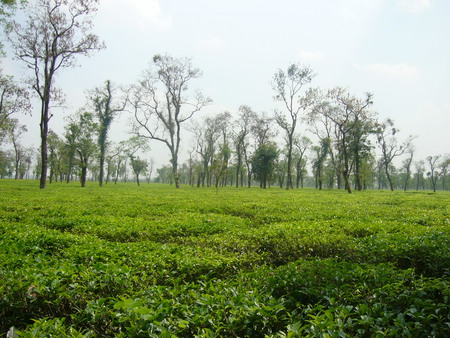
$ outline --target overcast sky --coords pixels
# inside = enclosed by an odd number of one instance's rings
[[[123,85],[135,82],[155,54],[167,54],[177,57],[190,57],[195,65],[203,71],[203,77],[190,83],[192,88],[201,88],[215,103],[204,110],[204,115],[224,111],[236,112],[240,105],[246,104],[258,112],[272,113],[276,105],[272,99],[271,78],[278,68],[286,69],[290,63],[299,63],[311,66],[316,74],[311,86],[327,89],[336,86],[347,87],[352,94],[362,97],[365,92],[372,92],[374,96],[373,110],[378,112],[380,119],[392,118],[401,131],[399,138],[416,135],[416,159],[423,159],[429,155],[450,153],[450,0],[206,0],[100,0],[101,4],[95,20],[95,31],[108,47],[90,58],[79,57],[79,67],[61,72],[55,84],[64,89],[67,96],[67,110],[55,113],[56,117],[50,121],[51,128],[59,133],[63,132],[63,116],[73,112],[83,104],[86,90],[102,85],[108,79]],[[30,123],[28,141],[38,147],[38,107],[36,103],[35,117],[23,121]],[[5,60],[3,68],[20,79],[25,70],[12,61]],[[111,133],[121,136],[127,119],[123,116],[112,127]],[[160,147],[153,146],[152,158],[164,158]],[[300,125],[299,132],[306,128]]]

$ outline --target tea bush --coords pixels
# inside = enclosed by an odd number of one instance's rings
[[[128,337],[132,336],[193,337],[235,336],[246,337],[346,336],[450,336],[449,294],[450,238],[450,193],[366,191],[350,195],[339,191],[223,188],[218,190],[184,187],[180,190],[162,185],[109,184],[101,188],[92,184],[83,189],[74,184],[53,183],[44,191],[37,190],[36,182],[0,180],[0,334],[4,335],[13,326],[20,336],[31,337],[65,336],[70,337]]]

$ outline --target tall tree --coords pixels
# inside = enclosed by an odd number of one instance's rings
[[[278,110],[275,111],[275,119],[277,123],[285,133],[285,138],[287,149],[287,180],[286,189],[293,188],[292,177],[292,156],[294,136],[297,125],[299,123],[300,113],[306,110],[310,103],[307,97],[302,97],[300,93],[305,84],[309,84],[314,76],[313,71],[308,67],[297,64],[291,64],[286,71],[280,69],[273,75],[272,87],[275,93],[274,100],[279,101],[283,103],[287,111],[288,119],[285,114]]]
[[[28,68],[32,71],[33,75],[30,79],[31,86],[38,96],[41,102],[40,117],[41,155],[41,167],[40,188],[45,189],[48,164],[48,156],[47,141],[49,129],[49,122],[52,116],[50,112],[51,102],[60,98],[54,84],[55,76],[61,69],[75,66],[75,60],[78,55],[88,55],[93,51],[101,49],[103,45],[95,34],[90,33],[92,26],[91,16],[97,9],[98,0],[37,0],[29,9],[26,22],[23,26],[17,21],[13,22],[9,38],[17,58],[25,63]]]
[[[161,142],[166,145],[170,152],[173,177],[176,188],[180,188],[178,169],[178,160],[181,141],[181,135],[183,124],[192,118],[194,114],[211,102],[210,98],[205,98],[200,91],[196,91],[192,102],[184,95],[191,81],[201,76],[201,71],[193,66],[191,60],[187,58],[182,59],[166,55],[154,55],[152,66],[146,71],[138,86],[133,88],[129,101],[134,112],[137,135]]]
[[[122,100],[115,98],[115,90],[110,80],[106,80],[104,88],[95,88],[90,94],[90,101],[93,107],[99,126],[98,136],[99,154],[99,186],[103,186],[104,176],[104,166],[107,147],[108,133],[112,122],[118,113],[125,109],[126,101],[125,99]]]

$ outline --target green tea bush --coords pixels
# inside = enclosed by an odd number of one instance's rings
[[[74,337],[152,336],[159,337],[207,337],[386,336],[450,336],[449,300],[450,194],[443,192],[434,194],[378,191],[367,191],[349,195],[342,191],[259,189],[198,189],[186,187],[180,190],[165,185],[107,185],[101,188],[92,184],[83,189],[75,184],[52,184],[44,191],[38,190],[35,181],[0,181],[0,336],[14,326],[25,337],[63,336]]]

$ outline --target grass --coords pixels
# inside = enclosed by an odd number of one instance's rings
[[[205,336],[276,337],[317,336],[429,336],[444,337],[450,335],[449,297],[450,255],[450,193],[370,191],[351,194],[336,190],[330,191],[232,188],[214,189],[184,187],[180,190],[164,185],[109,184],[101,188],[92,183],[83,189],[76,184],[54,183],[41,192],[36,182],[1,180],[0,188],[0,333],[4,334],[13,325],[24,337],[70,336],[74,337],[131,336]]]

